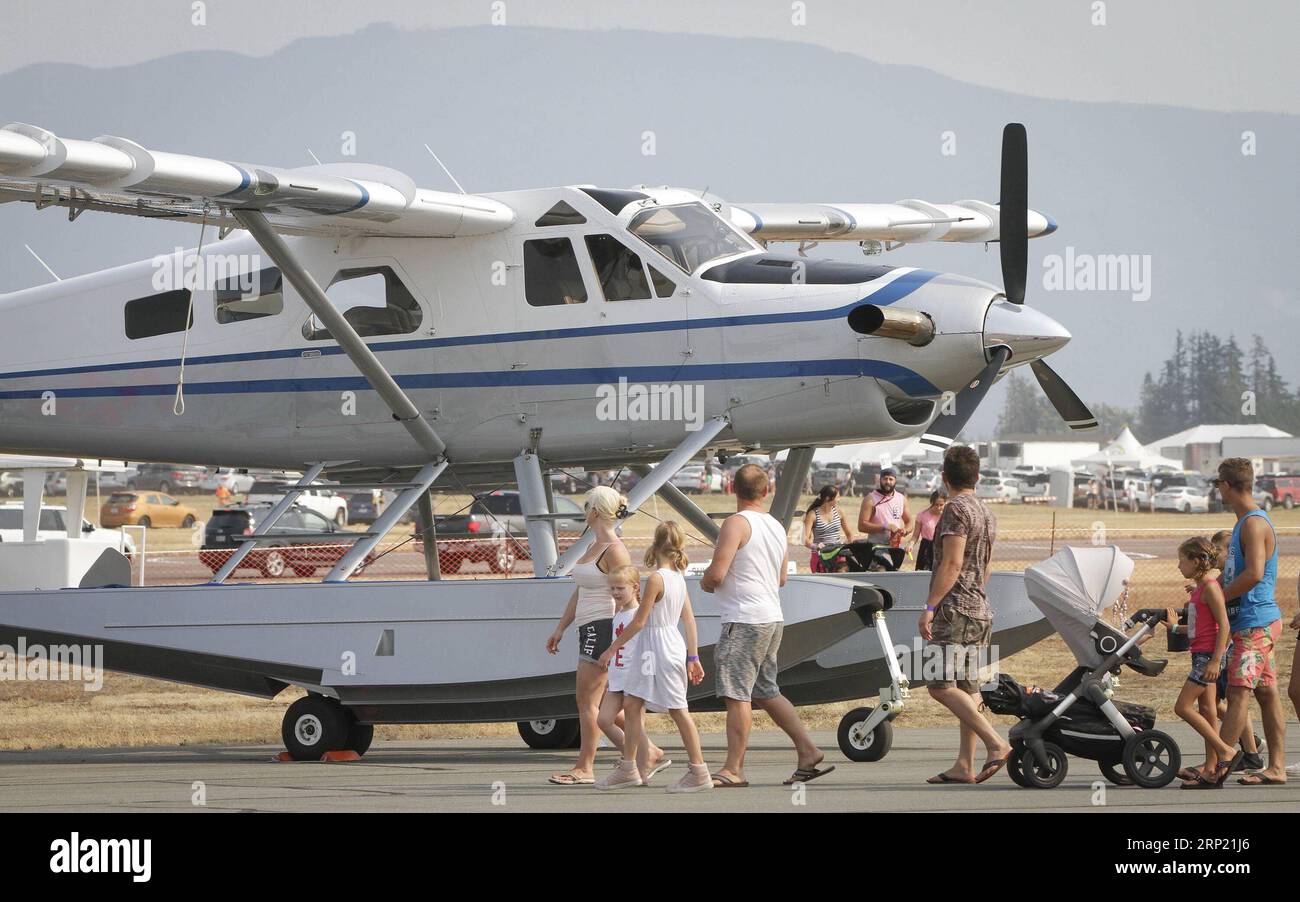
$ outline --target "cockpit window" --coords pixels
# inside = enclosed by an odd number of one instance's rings
[[[684,272],[690,273],[712,260],[725,256],[757,250],[757,246],[701,204],[692,203],[647,209],[636,215],[629,225],[629,230],[647,243]]]
[[[612,236],[607,234],[586,235],[586,242],[606,301],[619,301],[651,299],[650,289],[640,257]]]

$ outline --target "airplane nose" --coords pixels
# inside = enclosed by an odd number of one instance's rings
[[[1022,362],[1046,356],[1063,347],[1071,338],[1070,333],[1060,324],[1050,317],[1028,306],[1011,303],[1000,297],[992,303],[987,311],[984,327],[984,347],[1004,345],[1011,349],[1013,361]]]

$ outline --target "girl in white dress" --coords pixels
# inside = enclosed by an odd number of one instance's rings
[[[647,756],[649,743],[644,741],[644,712],[647,705],[657,711],[667,711],[677,726],[690,761],[687,773],[678,782],[667,787],[669,792],[692,792],[712,789],[713,782],[702,754],[698,733],[687,707],[687,683],[699,684],[705,675],[698,656],[696,624],[682,573],[687,567],[683,533],[674,521],[660,524],[645,558],[646,565],[658,568],[651,575],[633,621],[601,657],[606,664],[623,650],[629,666],[624,687],[624,750],[636,750],[630,759],[626,753],[613,773],[595,784],[599,789],[615,789],[643,785],[650,774]],[[680,620],[685,625],[685,639],[677,627]]]
[[[625,737],[622,727],[623,717],[624,688],[629,667],[629,649],[624,648],[609,659],[607,688],[600,704],[598,723],[602,731],[621,753]],[[635,566],[627,565],[613,571],[608,575],[609,588],[615,603],[612,637],[616,639],[626,630],[635,616],[639,603],[641,579]],[[644,756],[648,763],[649,771],[642,777],[646,781],[674,763],[666,754],[643,733],[643,741],[648,743],[648,755]]]

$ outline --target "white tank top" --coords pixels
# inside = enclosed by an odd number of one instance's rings
[[[575,565],[572,572],[578,591],[578,596],[575,612],[574,626],[580,627],[593,621],[613,618],[616,607],[609,585],[608,575],[599,569],[598,563],[604,550],[593,561]]]
[[[779,593],[781,569],[787,552],[787,536],[779,522],[769,514],[752,511],[740,511],[751,527],[751,537],[737,552],[725,577],[714,592],[721,614],[721,623],[746,623],[751,624],[783,622]]]

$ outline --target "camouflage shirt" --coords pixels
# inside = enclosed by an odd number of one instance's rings
[[[938,604],[952,604],[957,611],[976,619],[991,620],[992,616],[984,589],[993,544],[996,537],[996,520],[985,504],[971,492],[954,495],[946,504],[935,530],[934,547],[934,572],[940,571],[945,551],[943,539],[950,534],[964,536],[966,540],[962,564],[956,583]]]

